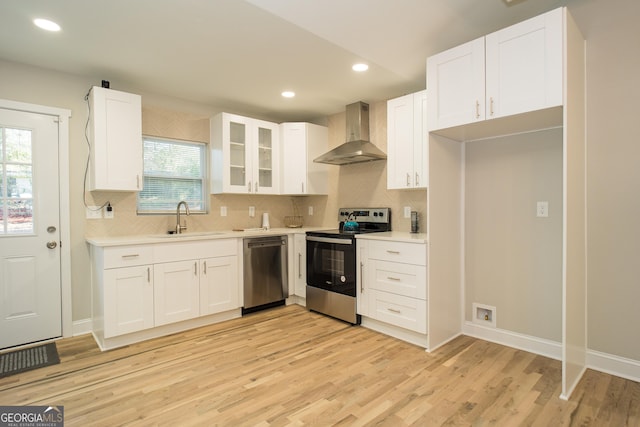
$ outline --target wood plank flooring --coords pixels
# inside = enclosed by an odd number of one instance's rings
[[[460,337],[431,354],[420,348],[361,327],[355,327],[292,305],[106,352],[100,352],[90,335],[57,341],[61,364],[0,379],[0,405],[64,405],[66,426],[277,426],[300,425],[325,426],[441,426],[520,426],[640,426],[640,384],[594,371],[588,371],[569,401],[560,400],[561,381],[560,362],[529,353],[468,337]]]

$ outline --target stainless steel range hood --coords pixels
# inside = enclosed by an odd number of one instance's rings
[[[337,165],[342,165],[379,160],[383,160],[387,158],[386,154],[369,141],[369,105],[362,102],[357,102],[346,106],[346,130],[347,142],[316,158],[313,162]]]

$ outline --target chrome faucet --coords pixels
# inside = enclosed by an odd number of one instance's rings
[[[191,214],[190,213],[188,205],[186,201],[180,201],[177,206],[176,211],[176,222],[175,233],[180,235],[183,231],[187,229],[186,222],[185,220],[185,225],[181,225],[180,214],[180,207],[183,205],[185,208],[185,212],[187,216]]]

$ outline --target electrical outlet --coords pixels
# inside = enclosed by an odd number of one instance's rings
[[[249,217],[255,217],[255,208],[254,206],[250,206],[249,209]]]
[[[225,206],[221,206],[220,209],[220,216],[222,217],[226,217],[227,215],[227,207]]]
[[[313,216],[313,210],[314,212],[313,206],[309,206],[308,209],[308,214],[309,216]]]
[[[87,206],[85,211],[86,213],[86,219],[101,219],[102,217],[102,210],[97,206]]]
[[[547,201],[538,201],[537,203],[536,216],[539,217],[548,217],[549,208],[548,203]]]
[[[405,206],[404,209],[404,218],[410,218],[411,216],[411,207],[409,206]]]
[[[103,208],[103,215],[105,219],[113,219],[114,217],[114,207],[109,204]]]

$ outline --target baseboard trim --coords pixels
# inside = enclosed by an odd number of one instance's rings
[[[594,350],[587,350],[586,360],[588,368],[627,379],[637,382],[640,382],[640,361],[639,361],[601,352]]]
[[[557,360],[562,360],[562,347],[561,343],[536,337],[525,335],[502,329],[483,326],[467,321],[463,326],[463,334],[488,341],[526,351],[548,357]]]
[[[77,336],[92,333],[93,329],[93,324],[91,318],[86,318],[88,319],[84,319],[73,321],[72,326],[72,336]]]

